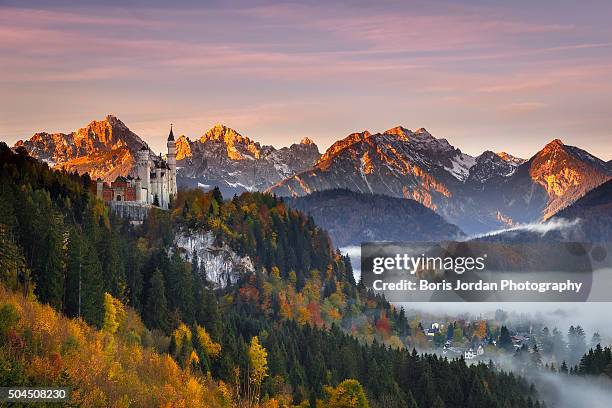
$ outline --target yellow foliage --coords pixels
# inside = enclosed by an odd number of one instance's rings
[[[20,353],[27,377],[31,379],[33,385],[54,385],[67,384],[73,387],[70,398],[70,406],[97,407],[150,407],[159,406],[182,407],[220,407],[225,406],[215,382],[209,379],[201,380],[181,369],[169,355],[161,356],[149,348],[128,342],[119,335],[97,330],[76,319],[69,319],[60,315],[49,307],[27,299],[0,286],[0,307],[9,304],[15,305],[20,320],[14,329],[16,339],[26,339],[25,331],[33,347],[25,347],[12,351]],[[112,350],[104,347],[110,339],[113,344]],[[131,326],[138,327],[142,322],[132,321]],[[0,347],[0,361],[3,352]]]
[[[213,341],[210,336],[204,328],[196,324],[196,333],[197,339],[200,344],[205,351],[208,356],[213,359],[217,359],[220,355],[221,349],[221,345]]]
[[[361,385],[357,380],[351,379],[343,380],[336,388],[326,387],[325,389],[327,396],[325,403],[318,401],[317,408],[321,407],[330,408],[368,408],[369,406],[365,393]]]
[[[249,357],[249,367],[250,373],[249,377],[251,382],[254,384],[261,384],[264,378],[268,376],[267,357],[267,352],[265,348],[259,344],[259,340],[257,336],[254,336],[251,340],[248,353]]]
[[[222,406],[225,407],[229,407],[233,406],[233,398],[232,393],[230,389],[226,383],[222,381],[219,381],[217,388],[218,398],[220,401]]]
[[[194,364],[198,364],[200,363],[200,359],[195,351],[192,350],[191,354],[190,354],[188,363],[189,365]]]
[[[310,313],[306,307],[301,305],[298,309],[296,319],[298,323],[298,324],[303,325],[307,324],[310,322],[311,318]]]
[[[118,328],[124,324],[126,320],[127,315],[126,314],[125,308],[121,301],[118,300],[108,293],[104,293],[104,318],[103,325],[102,329],[108,333],[113,334],[117,332]]]
[[[180,323],[177,329],[173,332],[173,336],[176,346],[177,350],[180,350],[185,343],[191,343],[192,335],[191,330],[184,323]]]

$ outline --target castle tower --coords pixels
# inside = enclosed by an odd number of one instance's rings
[[[173,133],[172,124],[167,141],[167,145],[168,153],[167,152],[168,176],[167,178],[168,182],[168,192],[171,198],[172,197],[176,196],[177,191],[176,176],[176,144]]]
[[[144,191],[141,192],[141,202],[149,202],[149,198],[151,190],[150,185],[150,156],[148,147],[144,143],[143,145],[138,153],[137,176],[140,179],[142,188]]]
[[[98,198],[103,199],[103,182],[99,177],[96,182],[96,194]]]
[[[138,176],[135,180],[134,182],[135,188],[136,197],[135,198],[137,202],[140,202],[145,201],[143,196],[142,183],[140,177]]]

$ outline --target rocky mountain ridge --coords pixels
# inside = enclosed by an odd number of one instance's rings
[[[269,191],[280,196],[302,196],[318,191],[338,189],[412,199],[433,210],[469,234],[548,219],[612,177],[612,165],[579,148],[566,145],[558,139],[553,140],[527,161],[504,152],[498,153],[487,151],[476,157],[464,153],[444,139],[435,137],[423,127],[413,131],[400,125],[378,134],[365,131],[351,134],[333,143],[321,156],[316,145],[309,139],[278,149],[255,141],[226,126],[217,124],[193,141],[184,135],[177,138],[177,180],[180,187],[198,187],[206,189],[219,186],[226,197],[246,191]],[[95,121],[72,133],[37,133],[28,140],[16,142],[15,148],[24,148],[32,155],[56,167],[100,177],[108,181],[131,172],[137,152],[144,142],[116,117],[109,114],[103,121]]]
[[[399,126],[376,135],[366,131],[352,134],[332,145],[312,168],[276,184],[268,190],[280,196],[303,196],[317,191],[344,188],[357,192],[380,194],[413,199],[428,207],[469,233],[478,233],[489,230],[547,219],[591,190],[612,177],[612,171],[607,164],[589,153],[576,147],[565,145],[556,138],[527,161],[504,153],[486,151],[478,157],[473,157],[450,145],[446,139],[437,139],[423,128],[413,131]]]
[[[193,141],[182,135],[177,142],[177,180],[181,186],[211,188],[217,185],[226,196],[247,191],[263,191],[274,184],[309,168],[319,159],[320,154],[316,145],[309,138],[304,138],[300,143],[278,149],[268,145],[262,145],[219,123],[202,135],[199,139]]]
[[[300,143],[278,149],[256,142],[221,124],[217,124],[193,141],[183,135],[176,139],[177,155],[177,181],[181,187],[202,187],[207,188],[219,185],[225,195],[230,195],[246,191],[263,190],[283,179],[291,176],[312,166],[320,156],[317,146],[309,138],[303,138]],[[118,176],[124,176],[133,173],[136,155],[145,142],[114,115],[109,115],[101,121],[95,120],[79,130],[69,133],[54,133],[40,132],[33,135],[30,139],[18,141],[13,148],[25,148],[30,155],[48,163],[51,167],[62,168],[82,174],[87,172],[94,179],[99,177],[108,182],[112,181]]]
[[[76,171],[81,174],[88,172],[92,178],[101,178],[107,181],[113,180],[120,175],[127,175],[131,170],[135,162],[136,153],[145,142],[134,133],[121,121],[113,115],[107,115],[104,120],[94,120],[84,127],[70,133],[54,133],[40,132],[35,134],[28,140],[20,140],[15,144],[15,148],[24,147],[29,154],[48,163],[51,167],[63,168],[71,172]]]

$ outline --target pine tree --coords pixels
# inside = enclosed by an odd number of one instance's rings
[[[104,292],[102,278],[102,270],[94,247],[89,242],[85,241],[83,262],[81,270],[80,296],[81,302],[80,313],[84,320],[91,324],[101,327],[103,320],[103,296]]]
[[[502,326],[501,329],[500,336],[498,342],[498,346],[502,349],[508,351],[512,351],[513,347],[513,343],[509,331],[506,326]]]
[[[156,269],[151,277],[150,286],[147,297],[147,300],[144,312],[145,320],[150,327],[157,328],[167,332],[169,328],[169,318],[166,299],[164,279],[160,269]]]

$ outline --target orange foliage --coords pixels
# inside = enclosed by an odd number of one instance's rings
[[[212,381],[195,377],[180,368],[169,355],[161,356],[151,349],[127,340],[127,336],[99,331],[78,320],[63,317],[49,307],[27,299],[19,294],[12,293],[0,286],[0,306],[11,305],[18,313],[19,319],[12,333],[11,345],[16,347],[11,350],[11,354],[26,370],[25,374],[37,385],[72,385],[71,405],[80,406],[158,406],[181,407],[222,407],[217,396],[217,385]],[[0,361],[5,358],[6,347],[0,349]],[[132,321],[131,327],[138,326]]]
[[[385,310],[381,311],[380,317],[376,323],[376,329],[380,336],[381,335],[384,339],[388,338],[391,332],[391,323],[387,317]]]

